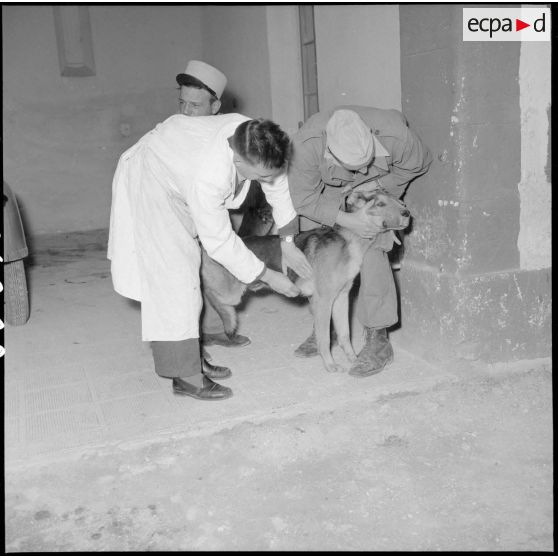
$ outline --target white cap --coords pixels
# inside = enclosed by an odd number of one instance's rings
[[[342,109],[334,112],[330,118],[326,127],[327,141],[327,146],[333,155],[348,168],[358,169],[369,164],[374,156],[374,143],[372,133],[361,118],[356,112],[349,110]]]
[[[187,78],[195,78],[194,82],[197,80],[212,92],[219,100],[227,84],[227,78],[220,70],[204,62],[196,60],[190,60],[183,74],[176,75],[176,79],[179,85],[192,85],[192,80]]]

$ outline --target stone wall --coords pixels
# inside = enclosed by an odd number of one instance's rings
[[[434,162],[429,173],[410,185],[406,200],[414,216],[413,227],[406,240],[404,262],[400,275],[402,333],[407,341],[427,357],[438,358],[454,356],[491,361],[538,357],[550,354],[551,338],[551,263],[536,270],[521,268],[518,244],[522,200],[519,189],[524,162],[522,156],[522,112],[530,107],[520,107],[519,79],[521,43],[462,42],[462,5],[400,5],[402,96],[403,111],[433,152]],[[549,213],[531,215],[531,220],[550,219]],[[537,146],[546,157],[547,143]]]

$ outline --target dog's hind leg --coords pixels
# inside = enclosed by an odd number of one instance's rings
[[[330,339],[330,327],[333,299],[329,296],[320,296],[315,293],[311,298],[311,307],[314,320],[314,325],[318,351],[323,361],[325,367],[328,372],[341,372],[344,370],[336,364],[331,354]]]
[[[333,303],[332,314],[334,327],[336,331],[338,339],[338,342],[350,362],[356,360],[357,356],[353,348],[350,337],[349,316],[349,292],[352,285],[352,281],[350,281],[342,289]]]

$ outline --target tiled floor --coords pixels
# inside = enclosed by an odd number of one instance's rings
[[[248,300],[240,314],[240,331],[252,338],[252,345],[241,348],[210,347],[214,363],[232,367],[233,377],[223,382],[232,388],[235,395],[229,400],[216,403],[172,396],[169,381],[155,376],[149,345],[140,340],[140,317],[138,305],[119,296],[112,289],[108,262],[101,246],[91,245],[87,250],[44,254],[28,269],[32,303],[31,318],[25,326],[5,328],[5,451],[7,467],[72,454],[108,444],[144,443],[162,436],[179,436],[226,427],[247,420],[257,422],[278,414],[285,415],[325,408],[356,398],[368,397],[372,400],[387,392],[412,389],[414,385],[427,385],[446,373],[432,367],[408,353],[397,342],[397,332],[392,336],[397,355],[391,367],[380,375],[365,379],[355,379],[347,374],[326,374],[319,358],[301,359],[293,357],[293,350],[311,331],[311,319],[307,306],[270,293],[257,293]],[[359,349],[361,335],[356,331],[354,348]],[[343,363],[339,349],[333,353]]]

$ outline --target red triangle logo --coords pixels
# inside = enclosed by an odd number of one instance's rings
[[[516,19],[516,31],[519,31],[526,28],[530,26],[530,24],[526,23],[523,21],[519,19]]]

